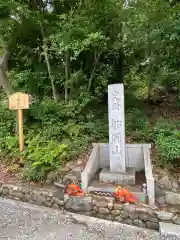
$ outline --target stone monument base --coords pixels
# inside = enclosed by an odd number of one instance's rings
[[[136,172],[135,168],[128,168],[127,167],[126,172],[113,172],[109,170],[111,169],[105,168],[100,172],[99,177],[100,182],[107,183],[115,184],[126,185],[135,185],[135,172]]]
[[[114,194],[117,188],[117,184],[108,184],[100,182],[96,180],[92,180],[88,187],[88,191],[89,193],[102,192],[107,193]],[[139,200],[143,203],[147,204],[147,194],[143,192],[140,191],[142,190],[138,187],[133,185],[134,186],[130,185],[132,186],[125,186],[126,189],[137,196]]]
[[[84,192],[88,193],[95,190],[99,191],[102,189],[102,185],[105,188],[104,191],[107,191],[108,183],[103,183],[99,181],[99,176],[100,174],[105,181],[107,175],[112,174],[109,176],[113,175],[118,176],[113,173],[107,170],[110,169],[109,152],[109,143],[99,143],[97,144],[93,144],[93,148],[86,165],[84,169],[81,174],[82,184],[81,186]],[[150,156],[150,152],[151,144],[126,144],[126,168],[128,173],[128,168],[135,168],[137,173],[144,170],[145,174],[145,178],[143,182],[138,184],[138,180],[136,185],[130,185],[124,187],[135,193],[142,192],[142,183],[147,183],[147,198],[148,204],[154,207],[155,201],[154,178],[152,172],[152,165]],[[91,182],[94,180],[96,180],[100,186],[98,186]],[[129,186],[138,187],[138,189],[129,189]],[[99,169],[106,169],[103,171],[99,174]],[[113,184],[115,190],[118,184]],[[135,183],[135,173],[133,180]],[[104,173],[107,172],[107,174]],[[143,193],[140,194],[143,195]]]

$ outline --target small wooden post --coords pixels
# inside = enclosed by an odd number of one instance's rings
[[[29,109],[29,95],[24,93],[19,92],[12,94],[9,98],[9,109],[13,110],[17,110],[18,112],[18,127],[19,143],[19,147],[21,153],[24,149],[24,142],[23,125],[23,109]],[[22,160],[22,156],[20,159]]]
[[[24,142],[23,127],[23,111],[22,109],[18,109],[18,126],[19,140],[19,148],[21,152],[24,150]]]

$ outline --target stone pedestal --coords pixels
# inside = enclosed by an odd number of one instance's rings
[[[92,193],[100,192],[105,193],[105,196],[109,196],[109,194],[114,194],[116,190],[117,186],[117,184],[105,184],[101,182],[95,180],[91,182],[91,183],[88,187],[88,192]],[[126,186],[125,188],[129,190],[129,191],[137,196],[140,201],[146,204],[147,204],[147,194],[143,192],[140,191],[139,187],[130,185],[132,186]]]
[[[99,177],[100,182],[107,183],[115,184],[126,185],[135,185],[135,168],[127,168],[126,172],[111,172],[110,169],[104,169],[100,172]]]

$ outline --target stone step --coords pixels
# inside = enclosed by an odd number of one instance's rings
[[[96,181],[97,180],[93,180],[88,187],[88,191],[89,193],[92,192],[97,192],[110,193],[114,193],[116,191],[117,185],[115,184],[108,184]],[[147,194],[143,193],[141,190],[140,186],[125,186],[123,187],[127,189],[131,192],[137,196],[140,200],[142,202],[146,204],[147,202]]]
[[[175,224],[170,223],[160,222],[159,227],[159,228],[161,235],[162,239],[170,240],[177,239],[177,240],[180,239],[180,226]]]
[[[123,172],[111,172],[110,169],[104,169],[100,172],[99,176],[99,180],[100,182],[109,183],[125,185],[135,185],[135,168],[128,168],[127,167],[126,172],[122,173]]]

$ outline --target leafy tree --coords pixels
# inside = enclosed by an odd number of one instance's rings
[[[17,156],[17,140],[12,135],[14,131],[13,116],[7,109],[6,97],[14,91],[23,91],[33,95],[33,103],[29,111],[25,112],[25,131],[27,135],[26,143],[28,147],[23,154],[26,158],[25,166],[28,166],[30,178],[34,179],[37,172],[40,179],[51,169],[57,169],[60,157],[62,164],[69,159],[85,150],[92,141],[107,140],[108,136],[107,109],[107,88],[108,84],[124,82],[125,86],[127,113],[127,135],[134,141],[139,140],[153,141],[157,143],[159,156],[169,156],[165,150],[172,151],[171,161],[179,156],[173,148],[163,148],[164,135],[156,130],[149,129],[148,119],[145,115],[151,107],[156,95],[160,98],[159,89],[164,90],[167,94],[171,91],[175,91],[177,101],[179,96],[180,77],[179,64],[179,44],[180,34],[179,27],[180,19],[179,15],[180,5],[179,1],[142,0],[136,1],[102,0],[73,0],[69,1],[43,0],[0,0],[0,84],[4,89],[0,94],[1,101],[0,108],[0,114],[2,118],[0,129],[3,134],[0,139],[1,149],[7,157]],[[46,163],[48,152],[46,144],[54,156]],[[178,144],[177,133],[172,140]],[[166,140],[166,146],[171,140],[171,134]],[[64,151],[63,144],[67,146],[68,150]],[[31,148],[31,138],[35,146]],[[150,104],[146,107],[146,98]],[[53,150],[56,145],[59,152]],[[145,111],[138,110],[145,107]],[[41,161],[37,161],[40,156]],[[51,144],[47,144],[48,140]]]

